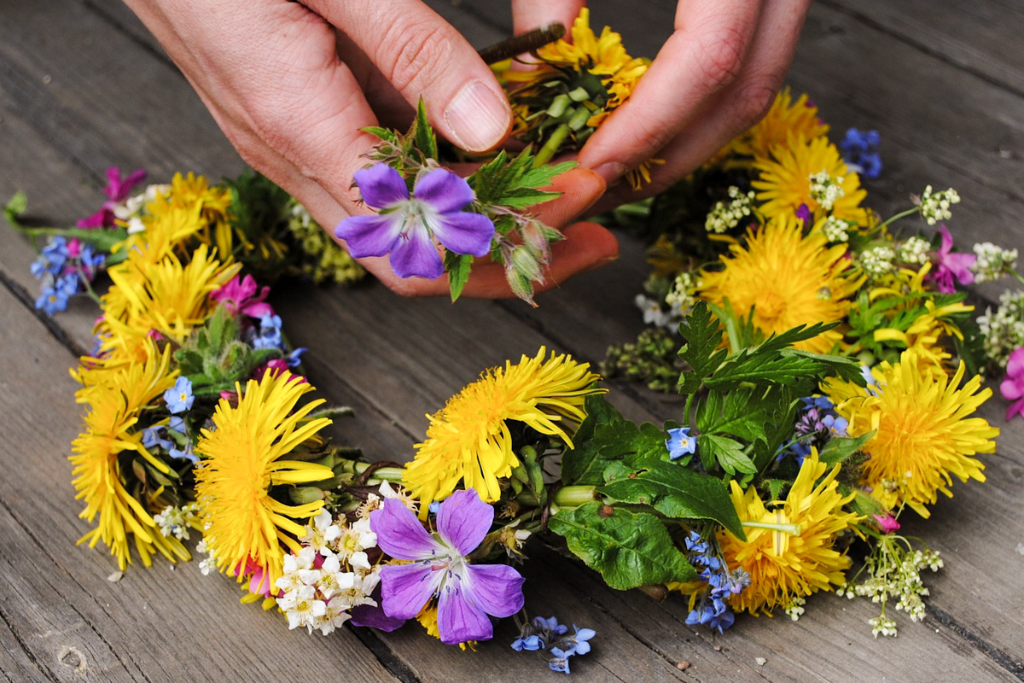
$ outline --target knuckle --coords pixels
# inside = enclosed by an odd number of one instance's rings
[[[384,58],[382,71],[392,85],[401,92],[406,92],[413,86],[424,81],[427,76],[437,70],[451,64],[453,38],[443,25],[433,26],[413,26],[397,24],[400,28],[400,33],[393,36],[385,44],[401,46],[389,58]],[[392,32],[399,30],[392,27]]]
[[[742,68],[747,48],[747,35],[734,25],[709,33],[706,39],[702,41],[697,54],[697,65],[706,81],[716,88],[732,82],[737,78]]]
[[[740,86],[737,98],[737,112],[744,127],[752,125],[760,121],[770,109],[782,84],[780,78],[760,76],[749,80]]]

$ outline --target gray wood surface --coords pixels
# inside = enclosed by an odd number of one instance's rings
[[[96,310],[82,302],[50,322],[31,310],[37,284],[27,269],[34,252],[5,227],[0,230],[0,603],[0,673],[8,681],[302,680],[328,676],[341,680],[561,680],[558,675],[508,648],[513,626],[506,622],[477,655],[442,646],[414,627],[390,635],[344,629],[328,638],[287,631],[279,616],[236,604],[240,589],[224,577],[203,577],[194,564],[132,568],[116,584],[106,579],[117,567],[106,553],[73,545],[88,527],[78,519],[66,456],[81,421],[67,370],[91,343],[89,329]],[[1024,422],[1004,424],[995,400],[983,412],[1003,429],[997,453],[986,459],[988,484],[954,485],[954,499],[940,501],[929,523],[908,525],[944,554],[947,568],[927,580],[932,592],[927,620],[920,624],[902,623],[898,639],[874,640],[866,623],[874,606],[829,595],[815,595],[801,621],[744,617],[723,637],[685,627],[686,606],[678,599],[658,603],[640,592],[613,592],[588,570],[538,547],[527,567],[527,607],[597,629],[593,654],[574,662],[575,675],[598,681],[843,681],[1024,680]],[[971,3],[867,0],[823,0],[812,8],[790,76],[795,89],[809,92],[837,133],[852,125],[881,131],[884,178],[867,184],[874,208],[889,212],[927,184],[956,187],[964,198],[950,226],[963,241],[988,239],[1024,250],[1024,88],[1019,5],[998,0]],[[237,173],[243,166],[187,84],[132,15],[114,0],[5,0],[0,9],[0,200],[20,189],[29,194],[31,214],[68,224],[96,207],[105,167],[148,168],[155,180],[189,169],[216,177]],[[603,270],[582,275],[542,298],[536,312],[517,302],[402,300],[376,285],[349,291],[288,284],[274,294],[293,341],[307,347],[312,381],[331,402],[355,407],[358,416],[332,427],[335,437],[362,446],[373,458],[405,460],[426,426],[425,416],[485,368],[546,345],[596,362],[608,343],[630,339],[643,325],[631,302],[645,275],[640,246],[623,236],[623,258]],[[620,29],[634,53],[653,54],[670,29],[674,2],[594,1],[594,19]],[[510,12],[506,3],[432,0],[431,5],[481,47],[510,32]],[[679,402],[615,384],[615,402],[629,417],[665,420],[680,410]],[[992,298],[999,288],[982,287],[978,296]]]

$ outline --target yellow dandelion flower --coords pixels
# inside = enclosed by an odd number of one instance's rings
[[[931,299],[925,299],[924,304],[926,311],[916,317],[906,330],[883,326],[872,333],[874,341],[882,343],[895,343],[905,350],[914,350],[919,364],[930,366],[936,370],[945,372],[952,355],[944,348],[950,336],[963,340],[962,333],[957,325],[948,319],[953,316],[972,312],[975,307],[958,302],[937,306]],[[928,293],[924,281],[931,268],[931,263],[925,263],[919,270],[903,269],[891,276],[886,285],[873,288],[869,294],[869,299],[873,303],[882,298],[889,297],[905,299],[905,303],[893,308],[889,314],[894,315],[919,306],[921,301]]]
[[[630,57],[622,44],[621,36],[606,26],[598,37],[589,26],[589,9],[583,8],[572,26],[571,41],[562,39],[540,48],[534,53],[540,61],[531,70],[506,70],[497,74],[505,85],[515,116],[514,134],[529,142],[542,144],[537,157],[543,164],[559,150],[577,148],[612,112],[629,98],[650,64],[649,60]],[[631,177],[637,182],[644,176],[641,171]]]
[[[830,127],[818,117],[818,108],[809,102],[807,95],[803,93],[794,103],[788,86],[778,93],[771,108],[761,121],[733,140],[730,144],[731,151],[743,156],[751,156],[763,161],[769,161],[773,147],[783,146],[795,139],[812,140],[826,135]]]
[[[146,227],[144,231],[134,233],[117,245],[114,249],[125,249],[128,254],[135,255],[136,263],[144,262],[156,263],[172,253],[183,254],[181,247],[187,244],[200,233],[205,224],[201,212],[201,205],[188,207],[170,207],[153,216],[147,216],[145,220]],[[120,266],[114,266],[113,270],[126,270]]]
[[[767,218],[795,215],[795,211],[802,205],[806,205],[811,212],[816,213],[822,208],[812,192],[811,176],[824,173],[842,189],[842,195],[834,197],[830,212],[835,218],[863,225],[868,221],[867,211],[859,206],[866,196],[866,191],[860,188],[859,177],[848,170],[837,148],[823,136],[807,141],[801,136],[797,136],[785,146],[773,146],[770,159],[755,160],[755,167],[760,173],[759,179],[752,182],[752,186],[759,191],[757,198],[762,204],[759,210]]]
[[[122,267],[109,271],[113,285],[102,298],[105,314],[95,327],[102,353],[135,358],[144,340],[156,334],[180,345],[196,327],[203,324],[215,308],[216,303],[210,299],[210,294],[230,280],[241,269],[239,264],[221,263],[206,245],[202,245],[193,253],[190,261],[184,265],[174,253],[155,263],[150,263],[143,252],[131,252]]]
[[[231,199],[231,193],[227,188],[210,184],[206,177],[189,172],[186,177],[177,172],[166,191],[158,193],[157,197],[146,206],[147,212],[155,218],[161,216],[164,212],[176,209],[196,210],[200,212],[205,223],[214,224],[224,221],[228,215]]]
[[[523,356],[518,364],[507,362],[504,368],[491,369],[451,399],[443,409],[429,418],[426,441],[416,445],[417,452],[414,460],[405,467],[402,485],[420,500],[420,515],[425,518],[430,502],[447,498],[461,480],[466,488],[475,488],[485,502],[497,500],[500,494],[498,478],[508,477],[519,462],[512,448],[512,436],[507,421],[518,421],[543,434],[558,437],[572,447],[570,434],[585,417],[584,402],[586,396],[607,391],[591,386],[601,378],[589,370],[589,364],[580,364],[566,355],[554,355],[545,361],[546,349],[542,347],[534,359]]]
[[[297,553],[302,547],[296,539],[305,533],[305,521],[322,507],[322,501],[296,506],[286,504],[272,495],[271,488],[278,485],[312,483],[332,477],[334,471],[324,465],[288,459],[289,454],[332,422],[326,418],[308,419],[307,415],[325,401],[317,399],[297,408],[298,399],[314,389],[307,383],[298,381],[289,373],[264,373],[263,379],[247,381],[244,392],[240,384],[236,384],[236,392],[241,396],[235,408],[226,400],[220,400],[213,417],[214,429],[203,429],[195,451],[204,458],[196,469],[196,492],[205,529],[206,544],[220,571],[241,578],[250,561],[263,568],[271,586],[282,576],[285,547]]]
[[[735,481],[730,482],[732,501],[742,522],[771,525],[796,525],[798,533],[791,534],[772,528],[745,527],[746,542],[725,531],[720,532],[719,541],[729,569],[741,568],[751,575],[751,583],[741,593],[730,598],[730,605],[738,611],[745,610],[756,615],[762,611],[769,615],[778,607],[786,609],[794,598],[801,597],[845,583],[844,571],[850,566],[850,558],[833,548],[836,538],[859,519],[858,514],[842,511],[855,494],[842,495],[835,480],[840,468],[838,464],[826,473],[828,466],[819,461],[817,451],[812,449],[812,453],[806,457],[785,501],[777,501],[771,510],[764,505],[755,487],[750,486],[745,493]]]
[[[720,306],[728,300],[737,315],[744,318],[753,310],[753,324],[765,334],[780,333],[802,324],[843,320],[850,305],[849,298],[863,282],[848,267],[845,244],[828,247],[825,237],[819,234],[803,235],[801,220],[792,217],[773,221],[758,231],[748,233],[745,245],[730,245],[730,255],[721,257],[722,269],[716,272],[702,271],[702,284],[698,292],[707,301]],[[827,354],[842,338],[841,332],[834,329],[794,345],[798,349]]]
[[[172,561],[189,558],[189,554],[179,541],[163,536],[141,500],[125,487],[122,467],[131,467],[131,459],[121,459],[123,454],[137,453],[163,474],[171,472],[166,464],[148,452],[142,443],[142,430],[136,428],[140,412],[173,385],[177,373],[170,371],[170,350],[166,349],[161,353],[150,339],[151,348],[145,362],[134,362],[102,376],[102,382],[89,384],[79,391],[75,400],[88,406],[85,418],[86,429],[74,440],[70,460],[73,467],[73,483],[77,492],[76,499],[84,500],[86,505],[80,516],[90,522],[98,517],[97,526],[79,540],[93,547],[101,540],[116,558],[122,571],[131,560],[129,541],[130,536],[145,566],[150,566],[153,552],[159,551]]]
[[[972,478],[984,482],[983,465],[974,455],[994,452],[999,429],[991,426],[983,417],[972,416],[980,405],[991,396],[991,389],[980,390],[981,376],[975,376],[958,388],[966,372],[962,361],[952,378],[921,361],[914,351],[906,351],[895,366],[886,361],[872,371],[878,386],[864,388],[831,379],[822,387],[836,406],[836,411],[849,421],[848,433],[853,437],[875,432],[863,448],[869,456],[863,467],[862,483],[872,488],[872,495],[890,510],[907,504],[926,519],[930,514],[925,505],[936,503],[938,491],[951,497],[950,486],[954,475],[962,481]]]

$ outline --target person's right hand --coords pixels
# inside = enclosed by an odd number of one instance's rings
[[[411,118],[412,106],[422,97],[434,130],[468,152],[483,152],[501,145],[511,129],[512,112],[492,72],[460,34],[419,0],[302,0],[125,0],[175,61],[244,160],[296,197],[329,232],[346,216],[368,213],[352,183],[353,173],[368,162],[362,156],[378,139],[360,130],[385,118],[406,125]],[[581,224],[566,231],[567,240],[560,244],[548,287],[575,273],[616,257],[617,244],[611,234],[594,224]],[[574,171],[560,183],[574,191],[544,207],[546,215],[568,222],[602,194],[605,184],[589,171]],[[396,292],[406,295],[440,294],[447,291],[445,280],[397,279],[386,259],[365,259],[366,267]],[[512,296],[507,287],[496,287],[496,263],[477,268],[465,290],[467,296]]]

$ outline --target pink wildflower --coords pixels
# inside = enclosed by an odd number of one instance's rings
[[[977,257],[973,254],[957,253],[952,253],[953,239],[945,225],[941,225],[939,231],[942,237],[941,247],[937,253],[937,269],[930,279],[935,282],[937,289],[943,293],[955,293],[954,280],[964,285],[971,284],[974,280],[974,275],[970,268],[975,262]]]
[[[233,279],[218,289],[211,293],[211,298],[222,303],[233,313],[245,315],[256,318],[267,315],[273,315],[273,308],[265,302],[270,292],[270,287],[263,286],[257,296],[258,285],[251,275],[245,275],[244,279],[236,275]]]
[[[145,180],[146,172],[140,169],[122,179],[120,170],[116,167],[109,167],[106,172],[108,181],[108,185],[103,191],[108,198],[99,211],[92,215],[77,222],[77,227],[89,229],[104,228],[111,228],[115,226],[114,207],[124,202],[133,188]]]
[[[899,530],[901,526],[894,516],[887,514],[881,515],[873,514],[872,516],[880,531],[884,534],[892,534]]]
[[[1000,391],[1004,399],[1014,401],[1007,409],[1006,419],[1010,420],[1016,413],[1024,416],[1024,347],[1017,349],[1010,354],[1006,370],[1006,375],[1000,386]]]

